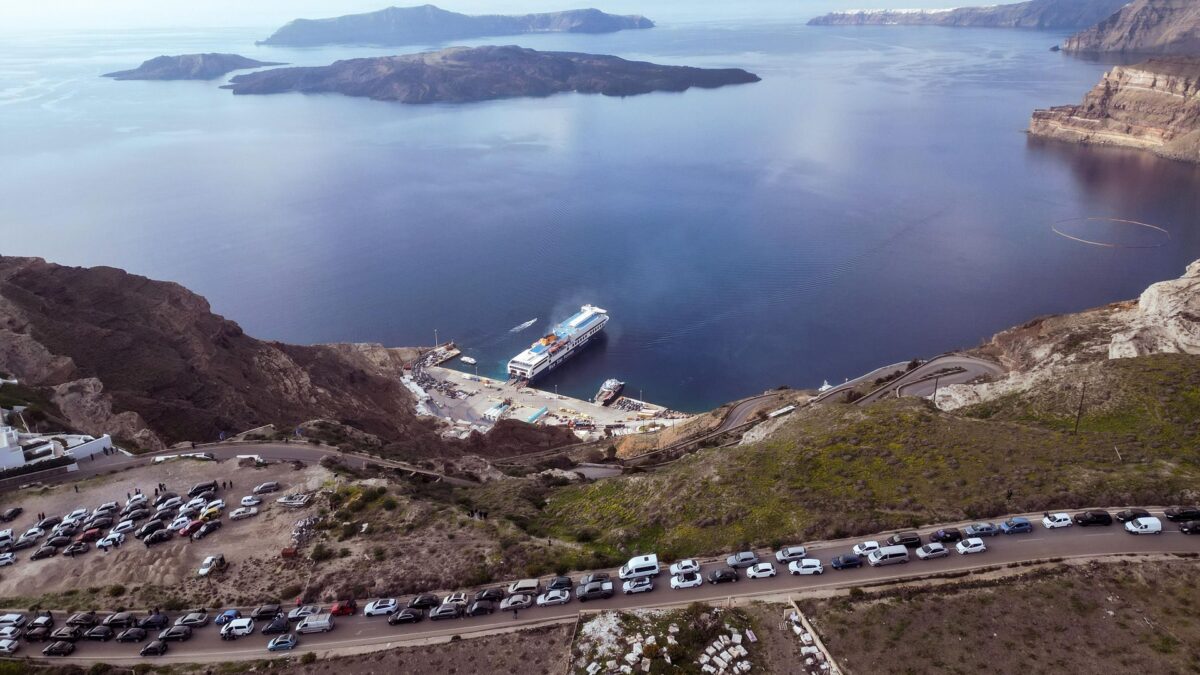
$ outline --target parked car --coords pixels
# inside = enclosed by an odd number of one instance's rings
[[[149,630],[159,630],[165,628],[169,625],[170,621],[168,616],[160,612],[156,612],[149,615],[138,622],[139,627]]]
[[[185,504],[180,497],[176,496],[162,501],[156,502],[156,510],[160,512],[171,510],[176,510]]]
[[[395,598],[382,598],[369,602],[364,608],[363,615],[367,617],[380,616],[387,616],[397,611],[399,604]]]
[[[424,611],[419,609],[405,607],[398,610],[388,617],[388,625],[395,625],[420,622],[424,617]]]
[[[137,625],[137,617],[131,612],[119,612],[106,616],[101,622],[102,625],[109,626],[115,628],[128,628]]]
[[[440,599],[437,595],[427,594],[419,594],[410,600],[407,606],[411,608],[426,610],[432,609],[442,603]]]
[[[20,643],[14,639],[5,639],[0,641],[0,654],[11,656],[15,654],[20,648]]]
[[[177,626],[202,627],[208,625],[211,619],[207,612],[203,611],[189,612],[177,618],[174,625]]]
[[[148,535],[142,540],[145,546],[147,547],[168,541],[173,538],[174,534],[169,529],[161,529],[153,532]]]
[[[84,634],[84,638],[88,640],[106,642],[116,636],[113,627],[102,625],[98,625],[87,630]]]
[[[52,557],[58,553],[58,549],[53,546],[43,546],[38,549],[30,556],[30,560],[39,560]]]
[[[270,620],[263,626],[260,632],[264,635],[287,633],[290,628],[290,623],[286,614],[281,613]]]
[[[652,591],[653,587],[653,583],[651,577],[640,577],[627,580],[622,585],[622,591],[625,595]]]
[[[193,521],[185,516],[179,516],[169,524],[167,529],[177,533]]]
[[[89,627],[97,624],[98,620],[94,611],[89,611],[85,612],[78,612],[71,615],[67,620],[65,625],[69,626]]]
[[[178,494],[173,492],[168,491],[158,494],[155,498],[153,504],[157,509],[170,501],[179,498]]]
[[[1148,516],[1134,519],[1125,523],[1125,527],[1126,531],[1132,534],[1161,534],[1163,530],[1161,521],[1158,517]]]
[[[198,529],[191,535],[191,539],[199,541],[222,527],[222,522],[219,520],[208,520]]]
[[[190,521],[185,527],[180,530],[179,535],[182,537],[186,537],[190,538],[201,528],[205,525],[204,521],[197,519]]]
[[[515,609],[525,609],[532,606],[535,599],[532,594],[524,593],[520,593],[509,596],[502,601],[500,607],[502,612]],[[411,604],[409,608],[413,608]]]
[[[479,600],[471,603],[466,610],[465,615],[470,617],[490,615],[496,611],[496,604],[490,601],[484,600]]]
[[[916,556],[920,559],[930,559],[944,557],[948,556],[949,552],[942,543],[936,542],[932,542],[924,545],[916,550]]]
[[[695,573],[700,571],[700,564],[697,560],[688,558],[681,560],[673,564],[669,568],[670,575],[675,576],[687,573]]]
[[[329,612],[334,616],[348,616],[356,614],[358,608],[356,600],[352,599],[341,600],[334,603]],[[466,602],[464,593],[464,604]]]
[[[568,603],[571,597],[570,591],[563,589],[552,589],[540,595],[536,599],[537,606],[541,607],[561,605]],[[637,582],[645,581],[649,583],[649,579],[641,579]]]
[[[132,531],[137,527],[135,522],[129,518],[120,522],[110,530],[110,535],[115,534],[123,534]]]
[[[137,521],[146,519],[150,517],[151,513],[148,509],[142,508],[137,508],[125,515],[125,519],[136,522]]]
[[[1174,506],[1164,509],[1164,515],[1167,520],[1174,522],[1200,520],[1200,506]]]
[[[907,531],[894,534],[886,540],[885,545],[900,545],[910,549],[919,547],[922,543],[922,538],[916,531]]]
[[[568,576],[556,576],[547,584],[546,588],[549,590],[565,590],[569,591],[574,588],[574,582],[572,578]],[[500,591],[500,589],[487,589],[490,590]],[[490,599],[497,599],[495,598],[487,598]]]
[[[605,572],[595,572],[583,576],[579,581],[579,585],[585,585],[594,582],[610,580],[609,574]]]
[[[141,526],[135,534],[135,537],[139,539],[143,539],[149,535],[165,528],[165,524],[162,521],[152,520]]]
[[[835,556],[830,562],[831,567],[838,570],[857,568],[861,567],[863,563],[861,557],[854,553],[848,553]]]
[[[102,535],[102,531],[111,527],[114,523],[114,519],[106,515],[101,517],[95,517],[87,521],[83,524],[84,534],[87,535],[89,530],[97,530],[96,538]]]
[[[160,656],[165,654],[169,648],[166,641],[156,639],[143,646],[139,652],[139,655],[144,656]]]
[[[241,498],[240,505],[244,507],[254,507],[262,504],[262,498],[254,495],[249,495]]]
[[[231,640],[250,635],[254,632],[255,624],[253,619],[249,618],[240,618],[231,621],[224,625],[220,632],[220,637],[224,640]]]
[[[126,536],[122,533],[111,533],[98,541],[96,544],[97,549],[106,550],[115,547],[117,547],[125,542]]]
[[[739,581],[739,575],[735,569],[729,568],[719,568],[710,572],[708,576],[708,583],[715,584]]]
[[[993,523],[988,522],[972,523],[964,528],[964,537],[969,538],[975,538],[995,536],[1001,532]]]
[[[576,588],[575,593],[576,597],[581,603],[589,600],[610,598],[614,595],[613,581],[594,581]]]
[[[88,552],[90,549],[88,542],[78,541],[67,546],[63,549],[62,554],[68,557],[73,557]]]
[[[332,630],[334,626],[334,617],[328,613],[321,613],[306,617],[296,626],[296,633],[301,634],[319,632],[328,632]]]
[[[203,577],[209,576],[226,568],[227,564],[223,554],[218,553],[213,555],[208,556],[203,560],[201,565],[198,569],[198,576]]]
[[[0,616],[0,627],[14,627],[19,628],[25,625],[28,620],[26,614],[17,612],[19,613],[7,613]]]
[[[145,629],[138,627],[131,627],[122,631],[116,638],[116,642],[140,642],[146,639],[147,633]]]
[[[8,566],[13,564],[16,562],[16,558],[15,554],[11,552],[0,554],[0,566]]]
[[[174,641],[185,641],[191,638],[193,630],[192,627],[184,625],[175,625],[167,628],[160,632],[157,639],[165,642]]]
[[[230,519],[234,521],[250,518],[256,516],[258,513],[258,509],[254,507],[242,507],[234,510],[230,515]]]
[[[671,589],[680,589],[700,587],[703,583],[703,578],[699,572],[685,572],[671,576],[670,583]]]
[[[214,622],[217,625],[223,625],[232,621],[244,617],[239,609],[228,609],[218,614]]]
[[[47,540],[45,545],[57,548],[64,548],[71,543],[71,538],[68,536],[58,535],[60,536],[52,536]]]
[[[218,483],[215,481],[208,481],[195,484],[188,492],[188,496],[193,498],[205,492],[216,492],[218,488]]]
[[[21,628],[14,626],[5,626],[0,628],[0,640],[14,640],[20,637],[22,632]]]
[[[306,618],[320,613],[320,607],[316,605],[306,605],[297,607],[289,611],[288,615],[289,621],[300,621]]]
[[[264,494],[278,491],[280,488],[280,484],[275,481],[269,481],[258,485],[253,490],[253,494]]]
[[[769,578],[776,576],[776,570],[774,564],[767,562],[762,562],[746,568],[746,577],[749,579]]]
[[[746,568],[757,564],[761,561],[755,552],[751,551],[742,551],[729,556],[726,561],[728,566],[735,569]]]
[[[871,540],[869,541],[865,541],[855,545],[852,548],[852,552],[860,557],[864,557],[875,551],[879,550],[881,546],[877,541]]]
[[[1055,529],[1073,526],[1073,521],[1069,514],[1060,512],[1045,515],[1042,520],[1043,527],[1047,529]]]
[[[27,539],[23,537],[10,544],[9,551],[15,551],[33,547],[37,544],[35,539]]]
[[[299,643],[299,639],[295,634],[285,633],[280,635],[268,642],[267,648],[269,652],[289,651],[295,648]]]
[[[42,650],[43,656],[69,656],[74,652],[75,646],[73,642],[60,640],[52,643]]]
[[[1101,525],[1108,526],[1113,524],[1113,517],[1106,511],[1102,510],[1088,510],[1076,514],[1073,519],[1076,524],[1080,526]]]
[[[1033,532],[1033,524],[1026,518],[1017,516],[1009,519],[1001,524],[1001,532],[1007,535],[1023,533],[1029,533]]]
[[[781,563],[787,563],[796,560],[803,559],[806,555],[807,551],[804,546],[787,546],[778,550],[775,555],[776,560]]]
[[[821,561],[817,559],[807,558],[795,561],[792,561],[788,566],[789,573],[793,575],[822,575],[824,570]]]
[[[982,539],[977,537],[972,537],[962,540],[956,544],[956,549],[959,554],[964,555],[986,552],[986,547]]]
[[[454,604],[442,604],[430,611],[429,618],[434,621],[460,618],[462,614],[463,609],[460,605]]]
[[[85,628],[80,626],[62,626],[52,631],[49,637],[50,640],[59,641],[69,641],[73,642],[81,639]]]
[[[1180,532],[1187,534],[1200,534],[1200,520],[1194,520],[1181,523],[1179,527]]]
[[[23,512],[23,507],[12,507],[5,510],[0,516],[0,520],[7,522],[11,522],[21,515]]]
[[[1151,515],[1147,510],[1138,508],[1133,508],[1120,511],[1116,514],[1116,519],[1120,522],[1125,523],[1138,518],[1147,517]]]

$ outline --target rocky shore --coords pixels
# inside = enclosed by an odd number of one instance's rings
[[[1165,157],[1200,163],[1200,57],[1165,57],[1130,66],[1118,66],[1107,72],[1079,105],[1060,106],[1034,112],[1028,132],[1035,136],[1079,143],[1122,146],[1144,149]]]
[[[107,73],[102,76],[120,80],[212,80],[234,71],[267,66],[285,65],[281,63],[259,61],[235,54],[212,53],[161,56],[145,61],[136,69]]]
[[[759,81],[760,77],[740,69],[707,69],[629,61],[613,56],[563,52],[541,52],[514,46],[490,46],[473,48],[456,47],[438,51],[406,55],[343,60],[324,67],[278,68],[234,77],[226,87],[238,95],[292,92],[311,93],[332,93],[406,103],[458,103],[517,97],[543,97],[562,92],[597,93],[609,96],[629,96],[658,91],[680,92],[693,87],[708,88]]]

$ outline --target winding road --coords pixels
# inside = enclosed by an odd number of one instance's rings
[[[963,556],[952,552],[947,558],[921,561],[914,557],[908,564],[838,571],[828,567],[822,576],[791,577],[782,565],[776,564],[780,574],[774,578],[716,585],[707,584],[695,589],[670,590],[666,573],[657,579],[653,592],[579,604],[575,600],[564,606],[522,610],[518,619],[509,613],[439,622],[426,621],[406,626],[389,626],[384,617],[337,617],[333,632],[301,636],[299,651],[316,651],[322,656],[382,649],[425,641],[559,623],[575,622],[581,610],[649,608],[681,605],[695,601],[718,602],[731,598],[777,597],[814,591],[867,585],[1039,560],[1147,554],[1200,554],[1200,538],[1181,534],[1173,524],[1163,521],[1167,531],[1158,536],[1135,536],[1126,533],[1120,524],[1047,530],[1038,525],[1030,534],[1000,535],[985,540],[989,550],[981,554]],[[190,641],[172,644],[166,657],[138,657],[139,644],[80,642],[74,656],[51,660],[85,664],[99,661],[127,667],[140,662],[214,662],[269,658],[265,646],[268,638],[257,633],[233,642],[221,641],[215,626],[198,629]],[[810,544],[809,555],[827,562],[832,556],[846,551],[861,538]],[[703,572],[724,565],[720,560],[703,560]],[[24,653],[35,653],[38,643],[21,645]],[[1025,514],[1038,524],[1041,514]],[[926,537],[936,527],[919,530]],[[762,559],[773,559],[763,550]],[[884,533],[873,538],[884,540]]]

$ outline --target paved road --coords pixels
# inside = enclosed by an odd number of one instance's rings
[[[958,372],[943,375],[936,381],[938,386],[966,383],[985,376],[996,377],[1003,375],[1006,371],[1002,366],[993,362],[964,355],[952,354],[934,358],[890,383],[883,389],[860,399],[855,403],[864,405],[878,401],[890,396],[895,396],[898,389],[902,396],[915,396],[928,397],[934,393],[935,379],[923,380],[934,376],[939,370],[954,369]]]
[[[756,580],[742,579],[737,583],[704,586],[694,589],[670,590],[667,574],[660,577],[653,592],[581,604],[574,601],[565,606],[522,610],[517,621],[511,614],[391,627],[382,616],[369,619],[359,616],[338,618],[332,633],[301,636],[301,649],[328,653],[370,647],[386,648],[396,641],[438,637],[552,622],[569,622],[575,620],[580,609],[622,609],[664,606],[699,601],[717,602],[733,596],[776,595],[859,585],[1004,564],[1060,557],[1094,557],[1116,554],[1200,553],[1200,537],[1184,535],[1172,524],[1164,521],[1167,531],[1160,536],[1135,536],[1127,534],[1119,523],[1109,527],[1073,527],[1049,532],[1038,526],[1035,533],[987,538],[988,552],[964,557],[952,552],[948,558],[924,561],[914,559],[906,565],[838,571],[828,568],[823,576],[792,577],[779,564],[780,575],[772,579]],[[221,642],[216,628],[211,626],[199,630],[189,643],[173,643],[167,656],[153,660],[176,662],[211,662],[265,658],[267,638],[257,634],[232,642]],[[140,645],[81,642],[74,657],[60,660],[82,663],[100,661],[127,666],[142,660],[137,654]],[[847,551],[856,539],[810,545],[810,555],[827,562],[833,555]],[[29,654],[40,648],[35,644],[21,647]],[[706,561],[703,572],[722,564]],[[925,536],[934,528],[920,530]]]
[[[730,410],[725,419],[714,432],[722,432],[746,423],[761,407],[791,392],[784,391],[764,394],[739,402]]]
[[[864,382],[871,382],[879,378],[893,373],[898,370],[904,370],[910,362],[906,361],[878,368],[863,375],[847,381],[821,393],[813,399],[814,403],[819,402],[823,402],[847,389],[853,388]]]

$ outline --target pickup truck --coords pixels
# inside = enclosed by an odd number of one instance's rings
[[[581,602],[594,599],[604,599],[611,598],[614,594],[614,586],[612,581],[595,581],[581,585],[576,588],[576,597]]]

